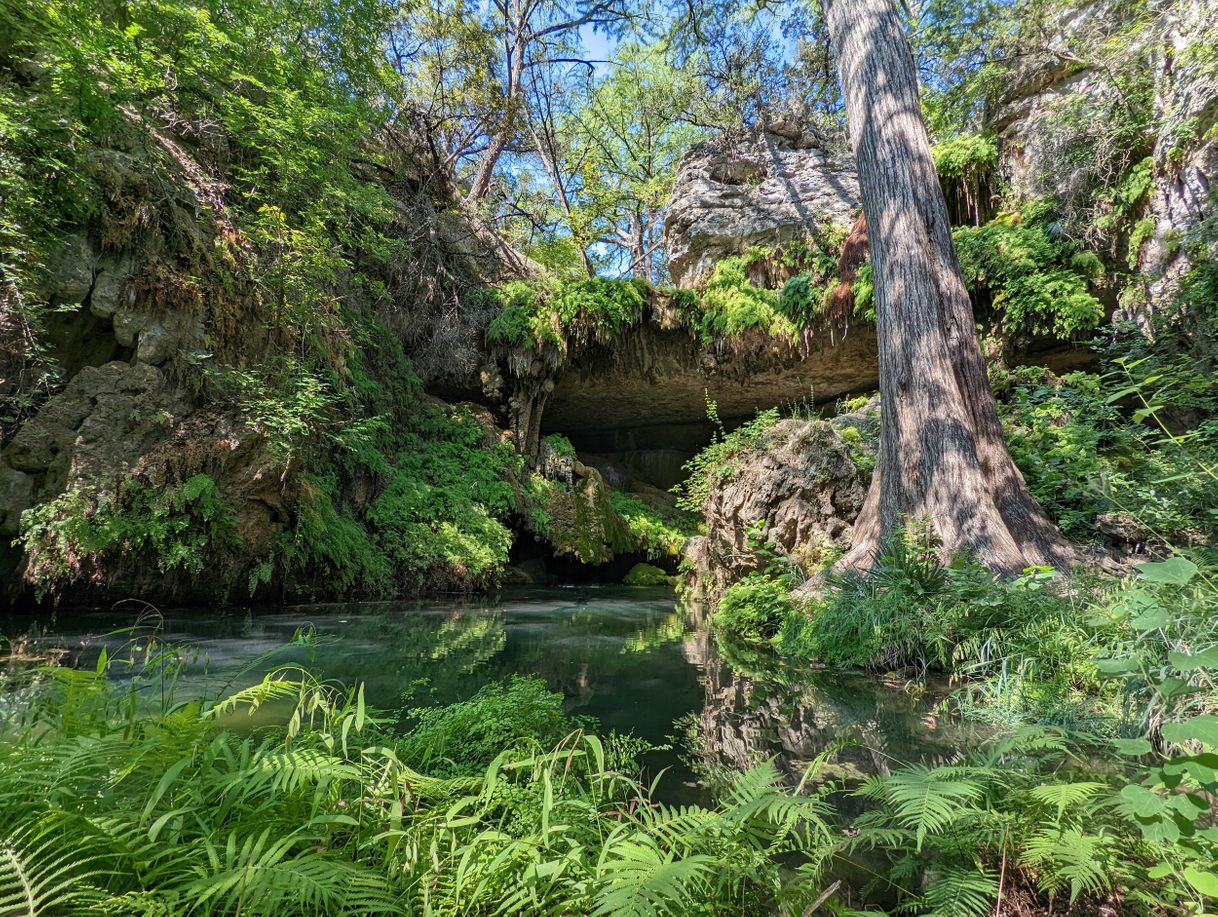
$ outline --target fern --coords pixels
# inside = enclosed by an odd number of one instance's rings
[[[1113,867],[1114,851],[1112,839],[1102,835],[1087,833],[1078,828],[1070,828],[1060,831],[1039,831],[1024,840],[1020,863],[1035,870],[1039,887],[1049,894],[1054,894],[1069,885],[1071,904],[1083,893],[1096,893],[1113,885]]]
[[[948,866],[943,868],[934,875],[924,895],[927,917],[981,917],[990,913],[998,892],[998,880],[992,871],[984,868],[966,869]]]
[[[76,857],[70,846],[65,847],[59,838],[42,836],[29,829],[20,829],[7,835],[0,843],[0,913],[10,917],[33,917],[58,911],[65,907],[80,905],[97,897],[97,893],[89,881],[100,874],[96,859]]]
[[[928,834],[941,832],[954,822],[975,809],[974,803],[983,796],[982,787],[972,780],[954,779],[958,772],[948,768],[929,769],[922,766],[912,766],[895,772],[889,777],[874,777],[867,781],[859,791],[865,797],[886,802],[893,807],[896,820],[902,826],[913,830],[915,835],[915,849],[920,851]]]

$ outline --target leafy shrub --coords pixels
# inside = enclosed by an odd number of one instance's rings
[[[953,234],[963,276],[971,292],[987,292],[995,309],[1001,310],[1004,326],[1010,330],[1065,337],[1095,328],[1104,317],[1104,306],[1089,292],[1089,282],[1097,276],[1102,267],[1094,255],[1079,251],[1074,244],[1051,235],[1044,214],[1032,209],[1025,214],[1001,214],[986,225],[955,227]]]
[[[643,553],[651,560],[673,559],[679,557],[686,542],[697,530],[697,518],[683,510],[669,515],[662,513],[635,496],[614,490],[609,497],[614,509],[624,520],[635,550]]]
[[[907,767],[867,780],[856,793],[875,806],[855,821],[849,848],[878,848],[893,856],[892,886],[909,907],[934,908],[951,901],[955,913],[988,914],[1003,891],[998,875],[1014,866],[1010,879],[1027,887],[1019,890],[1089,910],[1104,897],[1117,894],[1134,913],[1189,913],[1218,897],[1218,853],[1208,796],[1218,787],[1218,719],[1208,712],[1218,706],[1218,639],[1211,622],[1218,596],[1208,575],[1182,557],[1140,565],[1137,578],[1124,583],[1097,606],[1104,610],[1086,620],[1092,657],[1103,677],[1120,687],[1106,711],[1120,726],[1120,737],[1106,740],[1037,727],[999,736],[958,763],[933,768]],[[1026,649],[1044,680],[1059,662],[1029,643]]]
[[[649,586],[670,585],[674,579],[663,570],[653,565],[645,563],[639,563],[632,567],[623,579],[624,585],[641,586]]]
[[[1158,541],[1195,540],[1214,530],[1215,518],[1209,510],[1218,494],[1218,480],[1204,470],[1215,466],[1218,430],[1204,424],[1186,437],[1174,439],[1157,433],[1139,420],[1152,417],[1144,408],[1130,419],[1116,404],[1140,388],[1120,385],[1129,378],[1117,369],[1105,377],[1079,372],[1057,380],[1041,369],[1023,368],[1011,375],[1000,410],[1010,449],[1035,496],[1067,533],[1077,538],[1094,538],[1096,518],[1104,514],[1117,514]]]
[[[735,468],[732,460],[750,448],[779,421],[779,411],[775,409],[760,412],[757,416],[728,434],[719,421],[716,404],[707,399],[708,415],[717,428],[711,443],[682,466],[688,474],[687,479],[675,487],[678,508],[699,514],[715,483],[729,476]]]
[[[29,558],[27,574],[40,588],[51,589],[81,576],[91,574],[125,555],[150,558],[161,572],[180,571],[192,575],[201,573],[214,549],[240,546],[235,514],[212,478],[203,473],[162,491],[130,478],[115,496],[73,489],[22,514],[22,542]]]
[[[702,292],[700,330],[704,340],[712,341],[739,336],[750,330],[756,330],[766,335],[793,339],[796,331],[794,324],[778,310],[778,296],[772,291],[753,285],[749,280],[745,260],[739,256],[729,256],[716,263],[711,276]]]
[[[561,434],[551,434],[543,438],[544,442],[552,451],[555,455],[565,458],[572,458],[576,457],[576,451],[570,440]]]
[[[399,755],[406,766],[435,773],[473,775],[483,772],[500,753],[519,748],[547,750],[554,748],[578,726],[563,713],[563,695],[550,692],[541,678],[514,676],[509,680],[484,686],[468,700],[441,707],[412,708],[408,713],[413,725],[408,735],[399,746]]]
[[[501,311],[488,326],[486,336],[488,342],[535,349],[550,344],[565,349],[569,342],[609,341],[638,320],[646,307],[650,290],[645,282],[635,279],[586,278],[539,284],[522,281],[511,281],[501,286],[493,293],[501,304]]]
[[[769,639],[777,633],[792,610],[786,584],[754,572],[727,589],[717,606],[713,620],[716,629],[737,637],[753,640]]]

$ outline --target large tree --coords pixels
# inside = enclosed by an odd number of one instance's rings
[[[996,572],[1013,572],[1034,564],[1068,565],[1073,552],[1031,495],[1006,446],[986,372],[969,299],[954,250],[946,204],[937,177],[919,99],[917,71],[896,0],[826,0],[826,14],[845,99],[850,140],[855,151],[864,211],[868,221],[876,300],[882,416],[878,462],[866,503],[855,527],[854,544],[844,565],[866,567],[884,538],[925,521],[941,541],[944,555],[967,551]]]

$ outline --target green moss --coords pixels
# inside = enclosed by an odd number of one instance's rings
[[[658,567],[645,563],[640,563],[633,566],[623,579],[623,584],[635,586],[647,586],[670,585],[674,578]]]
[[[638,497],[614,490],[611,495],[611,504],[624,521],[634,548],[653,560],[678,558],[687,540],[697,533],[698,518],[682,510],[671,514],[661,513]]]
[[[1155,219],[1149,215],[1141,219],[1135,224],[1128,241],[1128,248],[1127,263],[1131,270],[1137,270],[1142,248],[1146,241],[1153,237],[1156,227]]]
[[[545,513],[545,534],[557,554],[571,556],[585,564],[598,565],[633,549],[633,542],[626,523],[614,508],[609,490],[595,470],[589,470],[588,475],[572,488],[553,484],[543,489],[548,497]]]

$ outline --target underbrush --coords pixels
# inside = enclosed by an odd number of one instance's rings
[[[1105,375],[1077,372],[1058,378],[1040,368],[1024,367],[995,379],[1004,427],[1011,452],[1035,497],[1069,536],[1085,541],[1104,536],[1159,544],[1206,544],[1218,533],[1218,475],[1218,429],[1213,421],[1203,422],[1186,433],[1174,433],[1160,415],[1186,388],[1160,373],[1145,377],[1138,366],[1117,362]]]
[[[0,753],[0,909],[7,913],[207,914],[538,913],[643,914],[676,913],[764,913],[779,905],[798,912],[820,892],[817,877],[828,843],[821,798],[787,794],[769,764],[741,774],[716,808],[662,805],[636,777],[642,741],[616,736],[600,739],[561,713],[561,699],[530,678],[486,689],[464,704],[414,712],[416,728],[403,736],[364,703],[362,691],[318,682],[303,670],[287,668],[213,703],[173,698],[175,648],[140,642],[134,674],[115,677],[117,663],[102,660],[96,672],[48,668],[3,695]],[[793,870],[779,865],[795,853],[803,864]],[[246,714],[275,726],[246,726]]]
[[[892,869],[873,883],[917,913],[979,915],[992,913],[997,900],[1032,909],[1074,907],[1088,914],[1110,906],[1123,913],[1202,913],[1218,898],[1218,809],[1218,596],[1213,565],[1201,567],[1183,556],[1139,564],[1136,574],[1121,579],[1081,576],[1066,580],[1040,568],[1003,582],[965,560],[942,568],[932,543],[906,538],[889,544],[869,575],[827,577],[824,598],[801,606],[787,598],[787,585],[772,573],[755,574],[727,590],[713,621],[729,657],[753,658],[763,648],[797,662],[948,676],[958,687],[941,705],[943,711],[996,726],[995,737],[977,751],[942,766],[905,766],[872,777],[852,791],[867,804],[841,848],[846,857],[865,849],[883,852]]]

